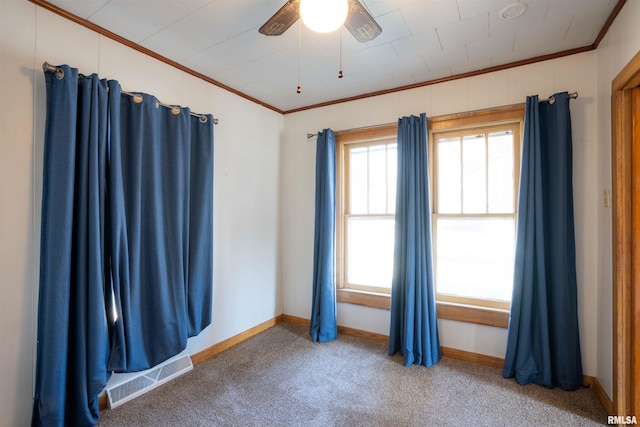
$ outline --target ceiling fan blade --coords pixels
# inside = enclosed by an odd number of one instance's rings
[[[259,28],[259,33],[269,36],[280,36],[294,23],[298,20],[299,16],[300,0],[288,0],[268,21]]]
[[[371,41],[381,34],[382,30],[380,26],[362,4],[359,0],[348,0],[349,6],[349,12],[344,25],[360,43]]]

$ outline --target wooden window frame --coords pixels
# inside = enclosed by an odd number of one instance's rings
[[[467,120],[462,121],[457,128],[448,128],[440,131],[436,130],[430,130],[429,146],[430,154],[430,164],[432,195],[432,233],[434,242],[437,242],[437,223],[439,218],[502,218],[512,220],[515,228],[517,217],[518,180],[520,167],[520,155],[522,126],[522,119],[514,115],[512,120],[507,121],[472,124]],[[488,135],[506,129],[512,132],[514,142],[512,163],[514,179],[514,185],[512,191],[512,201],[511,212],[495,213],[488,212],[489,192],[487,186],[486,204],[485,208],[487,212],[481,213],[439,213],[438,180],[438,146],[437,141],[443,138],[462,138],[478,134]],[[436,291],[436,297],[437,301],[489,309],[510,310],[510,302],[497,300],[441,294]],[[434,245],[434,261],[437,256],[437,245]],[[437,264],[434,264],[434,274],[437,269]],[[461,191],[465,190],[461,181]],[[488,172],[488,157],[487,159],[487,174]],[[489,155],[488,150],[484,156]]]
[[[346,158],[348,148],[356,146],[370,146],[380,143],[384,144],[397,137],[397,125],[393,124],[353,130],[336,132],[337,181],[336,190],[336,273],[337,299],[341,302],[349,302],[362,305],[375,306],[371,299],[380,296],[389,299],[390,291],[364,286],[347,286],[346,246],[347,241],[346,230],[346,221],[351,216],[347,208],[349,197],[347,185],[349,169],[349,164]]]
[[[397,123],[336,132],[337,157],[336,216],[336,259],[337,281],[337,302],[348,303],[386,310],[390,310],[390,295],[374,292],[345,288],[342,278],[344,274],[344,226],[342,216],[344,212],[344,205],[346,201],[344,187],[344,169],[343,160],[345,144],[378,139],[384,139],[397,136]],[[428,124],[430,145],[432,140],[433,132],[442,132],[449,129],[461,129],[467,127],[478,127],[484,124],[501,124],[518,122],[520,126],[520,135],[522,135],[524,120],[524,104],[510,106],[438,117],[429,119]],[[493,308],[475,305],[470,300],[465,303],[446,301],[437,301],[437,318],[504,328],[508,328],[509,310],[504,308]],[[513,155],[519,158],[519,152]]]

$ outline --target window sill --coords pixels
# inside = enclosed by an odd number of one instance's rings
[[[441,319],[478,324],[508,329],[509,315],[509,311],[505,310],[451,303],[437,302],[437,317]],[[340,302],[361,305],[381,309],[390,310],[390,295],[346,289],[337,289],[337,301]]]
[[[374,308],[390,310],[390,295],[381,293],[369,292],[342,288],[344,289],[337,289],[336,296],[337,301],[347,303],[366,306]]]
[[[437,302],[437,317],[441,319],[451,320],[484,325],[502,328],[508,328],[510,314],[509,310],[490,308],[444,302]]]

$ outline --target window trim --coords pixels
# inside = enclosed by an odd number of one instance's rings
[[[440,301],[436,301],[437,319],[450,320],[503,328],[508,328],[510,312],[506,309],[490,308],[471,305],[459,304]],[[390,295],[378,293],[360,291],[349,289],[337,289],[337,302],[366,306],[367,307],[385,310],[390,310]]]
[[[397,137],[397,123],[336,132],[337,157],[336,214],[336,292],[337,302],[360,305],[385,310],[390,310],[390,295],[381,293],[345,288],[344,281],[341,277],[344,273],[344,228],[342,217],[344,210],[345,197],[344,190],[344,143],[354,143],[360,141]],[[455,114],[430,118],[428,122],[429,144],[431,144],[434,132],[480,126],[484,124],[499,124],[519,122],[520,126],[520,137],[523,132],[525,103],[508,106]],[[440,319],[471,323],[503,328],[507,328],[509,320],[509,309],[483,307],[472,304],[463,304],[447,301],[436,301],[437,317]],[[520,158],[520,144],[516,144],[519,152],[514,153],[514,157]],[[513,172],[519,174],[519,162],[516,162],[517,169]],[[430,162],[430,170],[433,171],[433,164]],[[428,161],[433,162],[433,155]]]

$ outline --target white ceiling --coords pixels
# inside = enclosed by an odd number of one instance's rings
[[[501,19],[500,11],[515,0],[360,0],[384,30],[380,36],[368,43],[358,43],[345,28],[342,32],[342,67],[344,79],[336,78],[340,67],[340,31],[330,34],[314,33],[296,23],[280,37],[268,37],[258,33],[258,28],[284,4],[287,0],[48,0],[61,8],[264,103],[283,111],[423,82],[592,45],[619,0],[525,0],[528,6],[524,15],[512,20]],[[299,64],[302,94],[296,94]],[[299,31],[301,52],[299,56]]]

